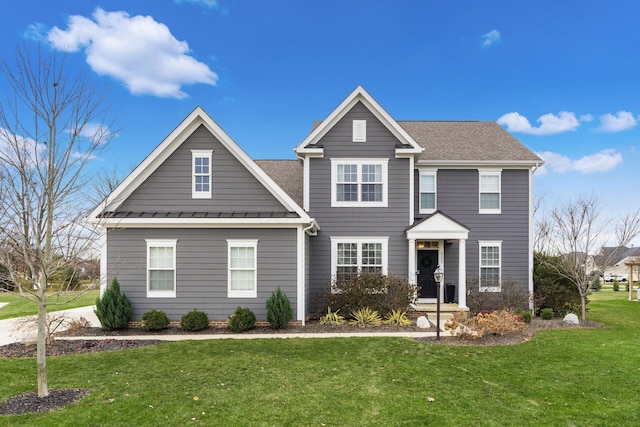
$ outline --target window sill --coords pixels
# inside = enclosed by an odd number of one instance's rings
[[[245,292],[229,291],[228,294],[228,298],[257,298],[257,292]]]
[[[174,291],[147,291],[147,298],[176,298],[176,292]]]

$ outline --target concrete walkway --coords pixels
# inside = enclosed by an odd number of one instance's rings
[[[58,340],[70,340],[103,339],[107,338],[117,340],[161,340],[170,341],[193,340],[234,339],[294,338],[324,338],[347,337],[402,337],[415,338],[436,337],[435,331],[418,332],[414,331],[402,332],[372,332],[324,333],[313,333],[239,334],[206,334],[151,335],[111,336],[95,336],[57,337]],[[20,318],[0,320],[0,346],[16,342],[35,342],[37,332],[35,328],[27,332],[17,330],[16,326],[25,322]],[[57,312],[63,314],[68,320],[84,318],[94,327],[101,327],[94,311],[95,306],[88,306]],[[441,321],[441,337],[451,335],[444,328],[444,322]],[[67,328],[64,323],[57,331],[62,331]]]

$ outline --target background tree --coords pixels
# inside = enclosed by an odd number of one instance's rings
[[[600,280],[599,275],[591,274],[593,255],[611,239],[615,242],[614,247],[619,249],[629,244],[640,232],[640,212],[607,219],[603,218],[596,196],[582,196],[553,208],[543,220],[537,222],[537,250],[545,255],[549,255],[553,257],[539,257],[539,261],[575,286],[580,296],[582,320],[586,320],[586,303],[594,280]],[[600,265],[609,265],[618,254],[619,250],[613,250],[600,260]]]
[[[106,124],[105,90],[97,87],[81,75],[70,75],[65,68],[65,57],[42,51],[39,47],[36,53],[30,53],[25,45],[17,48],[13,62],[1,61],[0,66],[5,91],[0,101],[0,192],[2,199],[0,206],[0,262],[6,270],[7,279],[18,285],[18,293],[38,305],[37,357],[38,397],[48,396],[46,361],[46,317],[48,304],[68,302],[63,298],[52,298],[65,295],[68,285],[73,285],[73,276],[63,273],[94,252],[93,228],[86,225],[84,219],[88,209],[89,163],[113,136]],[[55,275],[70,278],[69,283],[63,283],[55,295],[47,292]]]

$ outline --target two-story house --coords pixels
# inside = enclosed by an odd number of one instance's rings
[[[135,320],[152,308],[163,310],[174,320],[194,308],[207,312],[211,319],[226,320],[237,306],[250,307],[259,319],[266,319],[266,300],[279,285],[294,305],[295,319],[303,323],[313,309],[314,297],[340,276],[365,271],[404,276],[420,285],[419,302],[435,302],[436,290],[433,274],[437,264],[445,270],[445,282],[456,286],[456,302],[462,308],[466,307],[467,283],[474,283],[480,292],[500,292],[503,280],[513,281],[525,291],[532,291],[532,174],[543,161],[494,122],[395,121],[362,87],[358,87],[323,120],[295,149],[297,160],[252,160],[202,109],[196,108],[93,212],[90,219],[101,228],[103,289],[114,276],[132,302]]]

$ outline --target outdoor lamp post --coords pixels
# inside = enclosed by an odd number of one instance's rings
[[[443,279],[444,275],[443,270],[439,264],[434,272],[434,278],[437,285],[437,289],[436,300],[437,304],[436,308],[437,312],[436,327],[436,339],[439,340],[440,338],[440,291],[441,283]]]

